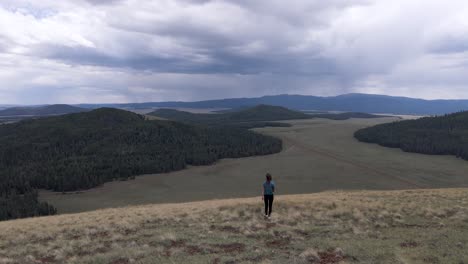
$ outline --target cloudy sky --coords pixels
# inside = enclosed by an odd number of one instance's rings
[[[425,98],[468,98],[468,0],[269,0],[261,1],[239,0],[210,1],[206,0],[60,0],[0,0],[0,104],[83,103],[162,101],[171,100],[198,100],[231,97],[245,97],[289,93],[327,96],[354,92],[396,95]]]

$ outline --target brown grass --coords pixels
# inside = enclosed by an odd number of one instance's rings
[[[440,189],[435,190],[379,191],[327,192],[314,194],[278,196],[275,200],[274,211],[270,221],[262,217],[262,203],[260,197],[241,199],[215,200],[189,203],[153,205],[107,209],[83,213],[0,222],[0,263],[468,263],[468,189]]]

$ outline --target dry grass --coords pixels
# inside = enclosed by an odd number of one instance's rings
[[[328,192],[314,194],[279,196],[275,199],[274,212],[270,220],[263,219],[261,197],[242,199],[216,200],[190,203],[154,205],[108,209],[84,213],[10,221],[0,223],[0,263],[251,263],[468,263],[468,189],[440,189],[435,190]]]

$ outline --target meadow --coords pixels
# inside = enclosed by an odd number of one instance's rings
[[[372,144],[358,142],[353,136],[354,131],[364,127],[386,122],[396,121],[396,118],[380,118],[376,119],[353,119],[341,121],[318,119],[288,121],[293,127],[260,128],[255,131],[282,138],[284,146],[282,153],[265,156],[222,160],[213,165],[192,167],[177,172],[137,176],[135,180],[109,182],[100,187],[85,191],[65,194],[41,191],[40,199],[51,203],[58,208],[58,213],[73,213],[105,208],[147,204],[197,201],[204,200],[260,196],[265,173],[270,172],[278,186],[278,194],[298,194],[311,193],[329,190],[387,190],[468,187],[468,162],[449,156],[434,156],[403,152],[398,149],[391,149]]]
[[[262,202],[259,197],[172,204],[161,204],[101,210],[90,212],[0,222],[0,264],[65,263],[108,263],[113,264],[136,263],[295,263],[315,263],[319,264],[344,263],[468,263],[468,189],[419,189],[395,191],[333,191],[301,195],[280,195],[276,197],[272,217],[266,220],[262,214]]]

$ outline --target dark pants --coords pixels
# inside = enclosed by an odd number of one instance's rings
[[[264,195],[265,212],[265,216],[266,215],[270,216],[272,211],[272,206],[274,198],[274,196],[272,195]]]

